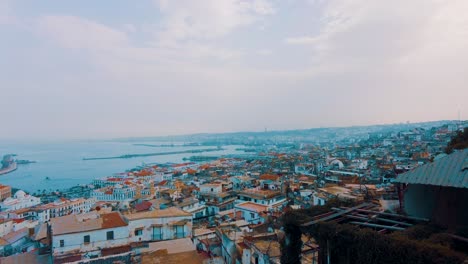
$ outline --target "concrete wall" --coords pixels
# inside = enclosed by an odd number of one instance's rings
[[[464,188],[454,188],[437,186],[423,185],[409,185],[404,194],[404,209],[409,215],[431,219],[437,223],[443,226],[455,228],[468,225],[468,189]]]
[[[412,216],[414,216],[431,219],[433,213],[437,195],[437,189],[431,186],[425,185],[409,185],[406,190],[404,194],[404,208],[405,212]]]

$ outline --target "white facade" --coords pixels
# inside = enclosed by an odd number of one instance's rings
[[[183,216],[179,217],[150,218],[130,220],[128,228],[129,236],[129,242],[152,241],[169,240],[183,238],[187,237],[191,237],[192,233],[192,229],[191,216]]]
[[[102,229],[84,232],[67,234],[59,235],[53,235],[52,241],[52,245],[53,255],[60,255],[65,254],[70,251],[87,252],[97,251],[103,248],[108,248],[126,245],[128,244],[128,238],[129,236],[127,227],[118,227],[116,228]],[[113,239],[108,239],[108,232],[113,232]],[[89,236],[89,242],[85,242],[85,236]]]
[[[160,182],[165,180],[169,181],[173,179],[173,175],[172,173],[164,172],[156,172],[153,178],[155,182]]]
[[[240,211],[244,220],[249,223],[255,223],[253,224],[264,223],[265,219],[261,216],[262,213],[267,211],[269,207],[261,205],[260,205],[250,202],[246,202],[244,203],[238,204],[234,207],[236,211]]]
[[[71,254],[81,254],[87,252],[98,257],[101,249],[109,248],[127,245],[129,236],[128,228],[128,224],[118,211],[104,214],[92,213],[77,215],[69,215],[51,219],[52,247],[52,253],[54,257]]]
[[[108,187],[95,190],[91,193],[91,197],[93,197],[98,201],[114,201],[119,202],[132,200],[135,198],[136,192],[136,188],[133,186],[123,186],[119,184],[112,187]]]
[[[221,193],[222,191],[222,184],[202,184],[204,185],[200,185],[200,193],[203,194],[214,194]]]
[[[187,237],[191,237],[192,233],[192,215],[178,208],[172,207],[162,210],[158,210],[129,214],[125,216],[128,221],[128,231],[130,235],[129,240],[131,242],[146,241],[154,241],[175,239]]]
[[[85,213],[89,212],[96,202],[96,198],[91,198],[87,199],[82,198],[78,199],[64,200],[59,200],[53,203],[45,205],[50,209],[50,218],[58,217],[66,215],[73,214]]]
[[[39,204],[41,203],[40,198],[32,196],[28,194],[21,190],[20,190],[15,193],[15,194],[13,198],[9,198],[5,199],[1,204],[0,202],[0,210],[5,211],[11,211],[25,208],[29,208]]]

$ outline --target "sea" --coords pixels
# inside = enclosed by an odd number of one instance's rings
[[[160,163],[179,163],[192,156],[218,156],[232,154],[246,154],[236,149],[243,146],[222,146],[223,149],[210,152],[166,155],[120,159],[83,160],[83,158],[120,156],[127,154],[138,154],[183,151],[188,150],[214,148],[210,146],[185,146],[181,143],[175,143],[170,147],[160,145],[169,144],[165,142],[150,142],[146,141],[138,142],[133,141],[129,142],[97,140],[77,140],[73,141],[47,142],[0,142],[0,158],[6,154],[17,154],[16,159],[36,161],[36,163],[19,165],[16,171],[0,176],[0,184],[9,185],[14,188],[21,189],[32,193],[36,192],[61,190],[78,185],[91,183],[93,179],[111,176],[145,164]],[[143,146],[137,144],[145,144],[158,145],[157,147]]]

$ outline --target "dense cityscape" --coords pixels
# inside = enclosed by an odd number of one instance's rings
[[[326,223],[372,229],[379,237],[391,236],[398,232],[408,235],[418,232],[430,232],[426,238],[433,263],[462,263],[467,254],[466,222],[466,193],[468,152],[466,148],[467,122],[455,121],[436,122],[367,127],[337,128],[294,131],[226,134],[185,136],[181,138],[154,138],[159,142],[191,139],[190,146],[215,146],[219,149],[228,144],[241,145],[244,154],[213,156],[202,151],[188,152],[185,163],[146,164],[109,176],[97,178],[88,184],[75,186],[61,190],[27,193],[12,186],[0,185],[0,251],[2,263],[240,263],[321,263],[330,258],[335,262],[343,254],[323,243],[323,235],[309,229]],[[15,159],[15,154],[7,154],[1,163],[4,170],[20,164],[33,162]],[[294,252],[294,235],[301,246]],[[454,140],[464,134],[465,143]],[[439,229],[429,229],[430,224],[437,224]],[[376,263],[380,263],[379,256],[374,256]]]
[[[468,0],[390,0],[98,0],[63,1],[51,0],[0,0],[0,245],[0,264],[409,264],[468,264]]]

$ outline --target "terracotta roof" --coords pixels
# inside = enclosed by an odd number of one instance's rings
[[[237,204],[236,207],[243,209],[244,209],[251,211],[260,212],[267,211],[268,207],[264,205],[257,204],[252,202],[244,202],[246,203]]]
[[[25,227],[16,231],[11,232],[1,238],[6,241],[10,244],[11,244],[25,237],[29,234],[28,230],[29,229]]]
[[[152,203],[148,201],[144,201],[140,203],[135,205],[135,208],[137,212],[149,210],[147,209],[151,208],[152,204]]]
[[[78,215],[69,215],[61,217],[51,219],[52,235],[58,235],[83,232],[96,230],[103,229],[107,229],[120,227],[127,226],[128,224],[119,212],[113,212],[105,214],[100,215],[94,212],[86,214]]]
[[[246,189],[242,191],[238,194],[245,195],[251,197],[262,199],[263,198],[270,198],[282,195],[280,191],[266,190],[248,189]]]
[[[127,226],[128,224],[119,212],[114,212],[110,213],[101,215],[102,223],[102,224],[101,228],[105,229],[117,227]]]
[[[260,176],[259,179],[262,180],[270,180],[277,181],[279,177],[278,175],[264,174]]]

